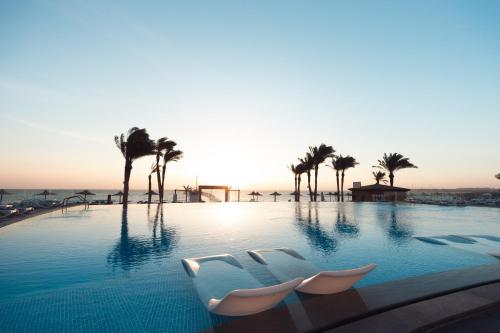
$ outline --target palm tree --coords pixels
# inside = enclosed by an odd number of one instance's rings
[[[185,193],[185,201],[187,204],[188,200],[188,193],[192,191],[192,187],[188,185],[184,185],[186,186],[183,186]]]
[[[295,193],[296,199],[295,197],[295,201],[300,201],[300,196],[301,196],[300,192],[301,180],[301,176],[304,172],[308,171],[307,170],[306,166],[302,164],[298,164],[296,167],[297,177],[297,189]]]
[[[294,185],[295,201],[297,201],[297,187],[298,175],[296,167],[294,164],[291,164],[291,165],[287,167],[291,170],[294,175]]]
[[[344,186],[345,170],[350,169],[348,168],[353,168],[358,164],[359,164],[354,157],[348,155],[344,157],[341,154],[337,160],[340,165],[342,171],[341,176],[341,200],[343,203],[344,199]]]
[[[163,160],[162,173],[161,186],[160,193],[161,201],[159,202],[163,202],[164,187],[165,183],[164,182],[165,178],[166,166],[169,162],[175,162],[179,160],[183,157],[183,152],[179,150],[176,150],[172,148],[168,148],[163,154]]]
[[[337,194],[336,192],[337,200],[338,201],[340,201],[340,186],[339,173],[342,168],[341,162],[343,161],[341,159],[339,162],[339,156],[333,156],[332,159],[332,165],[328,167],[330,167],[335,170],[336,174]]]
[[[154,141],[151,140],[146,130],[133,127],[128,132],[126,136],[123,133],[119,136],[115,136],[115,144],[121,152],[125,159],[124,175],[123,206],[126,209],[128,205],[129,183],[132,169],[132,165],[135,160],[144,156],[154,154],[155,148]]]
[[[158,139],[155,144],[155,150],[157,169],[156,169],[158,189],[160,203],[164,202],[163,201],[162,181],[160,171],[161,168],[160,163],[160,157],[163,156],[164,152],[168,150],[172,149],[176,146],[176,142],[172,141],[165,137]]]
[[[148,206],[151,202],[152,194],[152,180],[151,182],[152,174],[158,171],[158,164],[154,163],[151,166],[149,175],[148,176]]]
[[[373,171],[372,174],[375,180],[377,185],[380,184],[380,181],[387,183],[386,177],[386,173],[379,170],[380,171],[376,171],[378,172]]]
[[[418,168],[408,160],[410,159],[398,153],[392,153],[388,154],[384,153],[382,160],[378,160],[379,165],[375,167],[389,171],[390,186],[393,187],[394,185],[394,172],[402,169],[409,168]]]
[[[332,146],[328,146],[322,143],[319,147],[315,146],[316,147],[309,147],[310,154],[312,155],[314,172],[315,179],[314,180],[314,186],[313,197],[314,201],[317,201],[317,189],[318,179],[319,165],[323,163],[327,158],[332,157],[335,151]]]
[[[314,162],[313,157],[310,153],[306,153],[306,156],[303,158],[298,158],[301,163],[305,173],[307,171],[308,188],[310,199],[310,201],[313,201],[313,194],[311,186],[311,170],[312,170],[314,166]]]

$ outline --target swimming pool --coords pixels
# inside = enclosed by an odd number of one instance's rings
[[[85,332],[144,331],[193,332],[212,327],[229,319],[209,314],[199,300],[192,283],[180,264],[181,258],[223,253],[232,253],[258,281],[268,285],[278,283],[265,268],[255,262],[244,252],[248,249],[285,246],[293,248],[322,269],[340,269],[361,266],[373,262],[379,266],[356,285],[363,286],[430,273],[499,262],[495,258],[463,246],[443,246],[422,242],[412,237],[454,234],[475,234],[500,236],[500,208],[453,207],[381,203],[263,203],[170,204],[163,206],[131,205],[125,215],[119,206],[93,206],[88,210],[73,208],[64,213],[59,211],[25,220],[0,229],[0,326],[3,332],[35,331],[40,332],[69,331]],[[286,302],[294,302],[297,296],[291,295]],[[494,241],[484,246],[495,247]]]

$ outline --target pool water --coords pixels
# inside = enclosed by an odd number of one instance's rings
[[[265,267],[255,263],[244,250],[271,247],[291,247],[323,270],[352,268],[375,262],[379,266],[355,286],[359,287],[436,272],[499,262],[485,253],[490,249],[500,253],[500,242],[489,241],[469,251],[466,245],[444,246],[420,241],[412,237],[455,234],[490,235],[500,237],[500,208],[451,207],[380,203],[309,203],[258,203],[169,204],[162,206],[131,205],[125,214],[119,206],[93,206],[88,210],[73,208],[64,213],[59,211],[25,220],[0,229],[0,325],[2,332],[53,332],[57,331],[88,332],[143,331],[194,332],[210,328],[231,319],[209,314],[199,299],[192,282],[179,263],[182,258],[224,253],[232,253],[258,281],[265,285],[278,283]],[[293,302],[298,299],[293,294],[285,301]]]

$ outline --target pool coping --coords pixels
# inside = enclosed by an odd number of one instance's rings
[[[471,268],[460,269],[436,273],[415,277],[349,290],[339,294],[320,296],[300,296],[300,302],[289,304],[255,315],[234,319],[206,331],[207,332],[272,332],[318,332],[330,330],[393,310],[466,290],[500,282],[500,264],[490,264]]]

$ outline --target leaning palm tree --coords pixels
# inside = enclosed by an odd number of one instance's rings
[[[332,166],[328,165],[328,167],[330,167],[335,170],[336,174],[337,194],[336,192],[337,200],[338,201],[340,201],[340,181],[339,174],[341,169],[342,171],[342,160],[338,160],[341,155],[339,156],[333,156],[332,159]]]
[[[387,183],[386,177],[386,173],[379,170],[380,171],[376,171],[378,172],[373,171],[372,174],[375,180],[377,185],[380,184],[381,181],[385,183]]]
[[[294,175],[294,185],[295,201],[297,201],[297,180],[298,176],[296,166],[293,164],[292,164],[289,166],[288,167],[290,170]]]
[[[328,146],[322,143],[319,147],[315,146],[316,147],[308,147],[313,160],[314,176],[314,182],[313,201],[317,201],[317,191],[318,179],[319,165],[323,163],[327,158],[332,157],[335,151],[332,146]]]
[[[163,159],[162,174],[161,183],[160,196],[161,200],[163,199],[165,180],[166,165],[170,162],[172,162],[180,160],[183,156],[183,152],[179,150],[176,150],[172,148],[168,148],[163,154]],[[164,201],[159,201],[162,202]]]
[[[153,163],[150,168],[150,172],[148,176],[148,206],[151,202],[152,196],[152,182],[151,177],[152,179],[152,174],[157,172],[159,168],[158,169],[158,164],[154,163]]]
[[[341,171],[341,200],[343,203],[344,199],[344,185],[345,171],[350,168],[354,168],[357,164],[359,164],[354,157],[348,155],[344,157],[341,154],[338,159],[340,160]]]
[[[159,197],[160,203],[164,202],[163,201],[163,191],[161,191],[162,185],[162,181],[160,171],[161,168],[160,163],[160,158],[164,155],[165,151],[173,149],[176,145],[176,142],[172,141],[165,137],[161,137],[163,138],[158,139],[155,144],[155,153],[157,168],[156,172]]]
[[[154,154],[155,149],[154,141],[151,140],[146,130],[133,127],[128,131],[127,135],[123,134],[119,136],[115,136],[115,144],[121,152],[125,159],[124,176],[123,203],[123,207],[127,208],[128,204],[129,184],[132,169],[132,165],[135,160],[141,157]]]
[[[402,169],[409,168],[418,168],[408,160],[410,159],[398,153],[392,153],[388,154],[384,153],[382,160],[378,160],[379,165],[375,166],[381,169],[383,169],[389,172],[390,187],[394,187],[394,172]]]
[[[311,186],[311,170],[312,170],[314,166],[314,162],[313,157],[310,153],[306,153],[306,156],[303,158],[299,158],[300,163],[301,161],[302,167],[307,174],[308,188],[310,199],[310,201],[313,201],[313,194]]]
[[[300,195],[301,178],[302,174],[307,171],[307,167],[303,164],[299,164],[296,166],[297,180],[297,189],[295,193],[295,201],[300,201],[300,198],[301,194]]]

